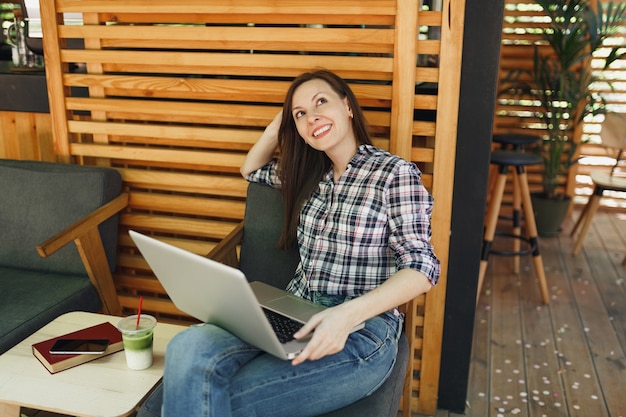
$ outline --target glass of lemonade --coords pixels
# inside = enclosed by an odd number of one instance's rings
[[[153,360],[153,332],[157,322],[154,317],[146,314],[141,314],[138,326],[137,323],[137,314],[123,318],[118,324],[118,328],[122,334],[126,360],[128,368],[134,370],[141,370],[149,368],[152,364]]]

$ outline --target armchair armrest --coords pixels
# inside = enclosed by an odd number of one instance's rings
[[[72,241],[78,238],[101,223],[117,213],[127,206],[129,197],[127,192],[123,194],[89,214],[37,246],[37,250],[41,257],[44,258],[51,255]]]
[[[240,245],[243,237],[244,222],[242,221],[208,253],[205,257],[209,258],[233,267],[238,267],[239,263],[237,252],[237,246]]]
[[[77,248],[91,282],[97,290],[103,305],[104,311],[108,314],[121,315],[121,309],[107,260],[102,241],[98,228],[99,224],[116,214],[127,206],[129,197],[128,193],[124,193],[68,227],[37,246],[37,251],[42,258],[48,257],[72,241],[76,243]]]

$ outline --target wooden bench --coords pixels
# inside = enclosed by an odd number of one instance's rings
[[[312,5],[282,0],[246,0],[236,1],[164,0],[149,4],[136,0],[117,2],[59,0],[42,4],[45,58],[55,147],[60,162],[110,166],[118,169],[130,194],[129,207],[121,217],[117,270],[114,278],[120,302],[127,313],[136,309],[139,295],[144,295],[143,308],[164,321],[189,320],[171,302],[127,236],[129,228],[144,232],[199,254],[206,254],[243,219],[246,183],[237,172],[247,151],[279,109],[292,77],[316,67],[330,68],[349,81],[366,112],[377,145],[418,163],[425,183],[436,199],[433,215],[433,241],[444,271],[438,288],[415,300],[408,311],[407,328],[412,352],[402,409],[407,416],[411,411],[432,414],[436,410],[450,224],[464,9],[464,2],[443,1],[442,11],[419,10],[417,0],[321,0]],[[82,13],[83,26],[63,25],[63,13]]]

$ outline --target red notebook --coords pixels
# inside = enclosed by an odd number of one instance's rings
[[[86,328],[37,343],[31,346],[34,355],[46,368],[51,373],[59,372],[67,369],[102,357],[119,351],[123,349],[122,336],[120,332],[115,326],[108,322]],[[58,339],[109,339],[109,345],[103,354],[50,354],[49,350]]]

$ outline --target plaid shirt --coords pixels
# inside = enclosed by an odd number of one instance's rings
[[[318,188],[304,205],[300,214],[297,238],[301,261],[287,289],[295,294],[311,300],[313,292],[334,296],[352,298],[363,294],[380,285],[399,269],[409,268],[422,272],[434,286],[439,278],[440,266],[430,243],[431,232],[430,223],[433,201],[432,197],[422,185],[420,171],[415,165],[385,151],[369,145],[361,145],[338,182],[334,184],[332,168],[321,180]],[[265,166],[247,176],[248,181],[266,183],[275,187],[281,187],[277,176],[278,160],[274,159]]]

